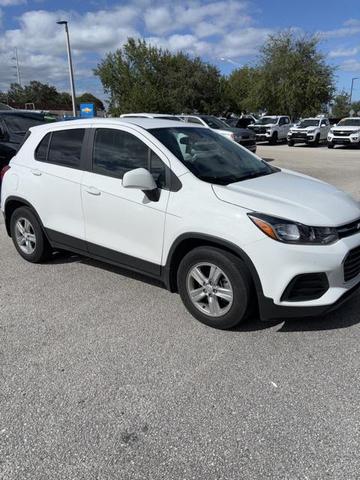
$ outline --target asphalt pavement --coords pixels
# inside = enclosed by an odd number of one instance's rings
[[[353,299],[339,310],[322,318],[266,323],[252,317],[239,328],[231,331],[217,331],[199,323],[187,313],[178,296],[139,276],[82,257],[62,254],[45,265],[32,265],[21,259],[6,234],[4,226],[0,224],[0,478],[6,480],[161,480],[325,479],[358,480],[360,473],[360,397],[359,393],[360,295]],[[279,166],[298,170],[332,182],[360,199],[360,151],[279,146],[259,146],[258,153]]]

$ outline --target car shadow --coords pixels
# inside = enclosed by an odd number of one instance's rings
[[[264,330],[279,326],[275,331],[280,333],[314,331],[321,331],[347,328],[360,323],[360,295],[358,294],[352,298],[337,310],[322,316],[286,319],[276,319],[269,321],[261,321],[256,308],[249,316],[246,320],[236,327],[228,330],[234,332],[251,332]],[[46,264],[65,264],[78,262],[79,263],[103,270],[154,286],[166,290],[165,285],[158,280],[137,272],[79,255],[63,251],[56,251]]]
[[[260,330],[278,326],[277,332],[292,332],[321,331],[347,328],[360,323],[360,295],[357,295],[335,311],[321,316],[311,317],[282,319],[267,321],[261,321],[257,313],[251,316],[238,326],[231,330],[241,332],[248,332]]]
[[[269,163],[274,161],[276,159],[272,158],[262,157],[263,160]]]

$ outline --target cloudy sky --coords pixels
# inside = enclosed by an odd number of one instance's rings
[[[104,54],[117,48],[130,36],[144,38],[153,44],[160,45],[174,51],[180,49],[214,63],[226,74],[239,65],[255,64],[259,47],[270,33],[289,28],[295,28],[301,32],[318,33],[321,38],[321,47],[332,64],[337,65],[337,85],[339,90],[344,89],[349,90],[352,77],[360,77],[360,0],[180,0],[135,0],[129,1],[103,0],[0,0],[0,90],[5,90],[15,78],[14,59],[14,48],[18,49],[22,78],[25,83],[35,79],[55,85],[64,90],[69,90],[68,83],[64,31],[55,21],[62,19],[69,21],[76,77],[76,85],[79,92],[90,91],[103,97],[101,85],[91,72]],[[360,80],[354,84],[354,99],[360,99]]]

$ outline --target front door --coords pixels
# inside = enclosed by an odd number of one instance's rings
[[[160,273],[166,210],[170,190],[166,190],[166,176],[167,160],[160,151],[156,152],[139,133],[128,127],[97,128],[94,133],[94,143],[92,157],[92,172],[85,172],[83,179],[82,194],[86,235],[89,252],[97,256],[150,273],[156,274]],[[146,168],[153,174],[160,191],[160,198],[156,201],[150,200],[142,190],[123,188],[122,179],[125,172],[141,167]]]

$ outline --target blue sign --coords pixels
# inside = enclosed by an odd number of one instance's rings
[[[92,118],[96,116],[95,105],[92,103],[82,103],[84,104],[80,104],[80,114],[81,118]]]

